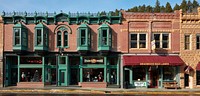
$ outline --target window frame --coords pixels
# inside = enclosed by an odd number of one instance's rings
[[[155,48],[158,49],[160,48],[165,49],[170,49],[171,48],[170,44],[171,46],[171,33],[165,32],[161,33],[152,33],[152,39],[155,40]],[[165,38],[162,36],[167,35],[168,35],[168,40],[164,40],[163,38]],[[155,35],[159,35],[159,40],[157,40],[155,39]],[[163,47],[164,43],[167,43],[167,48],[165,48]]]
[[[200,34],[196,34],[196,48],[198,50],[200,49]],[[199,40],[199,41],[198,40]],[[199,46],[198,45],[199,45]],[[199,47],[199,48],[198,47]]]
[[[63,28],[63,26],[59,28],[58,28],[58,30],[56,31],[56,40],[57,42],[56,42],[56,46],[57,48],[61,48],[62,46],[63,48],[68,48],[69,47],[69,33],[68,30],[65,27]],[[60,40],[58,40],[58,33],[60,32],[60,35],[61,37],[60,37]],[[66,34],[65,33],[67,33],[67,41],[65,37]],[[58,41],[60,42],[60,46],[58,45]],[[66,46],[65,44],[67,44]],[[67,43],[66,43],[67,42]]]
[[[130,48],[133,49],[147,49],[147,45],[148,35],[147,33],[130,33]],[[141,35],[144,35],[145,36],[145,40],[141,40]],[[132,35],[136,35],[136,39],[133,39],[132,41]],[[145,43],[144,47],[140,47],[142,46],[139,44],[144,43],[145,41]],[[135,43],[136,45],[136,47],[131,47],[133,46],[132,43]]]
[[[185,34],[184,37],[184,50],[191,50],[191,34]],[[186,36],[190,37],[189,38],[189,40],[190,41],[186,42]],[[188,48],[185,47],[188,45]]]
[[[13,45],[16,46],[21,46],[21,28],[12,28],[14,29],[13,32],[14,37],[13,42],[14,40]],[[16,36],[15,32],[16,34],[15,30],[16,30],[20,31],[18,32],[19,36],[18,35],[19,42],[20,43],[16,44]]]

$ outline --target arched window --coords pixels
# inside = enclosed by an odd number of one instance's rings
[[[64,47],[67,47],[68,45],[68,32],[66,31],[64,31]]]
[[[61,34],[62,35],[60,31],[58,31],[57,34],[57,47],[63,46],[61,44],[61,38],[62,40],[61,36],[62,38]]]
[[[66,27],[62,26],[58,28],[57,33],[57,47],[66,47],[64,48],[68,47],[68,29]]]

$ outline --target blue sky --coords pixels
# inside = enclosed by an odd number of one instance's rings
[[[24,11],[31,12],[36,12],[34,11],[41,12],[45,12],[47,11],[52,13],[53,12],[60,12],[61,10],[64,12],[73,12],[71,13],[80,12],[90,12],[95,13],[100,11],[104,11],[108,12],[109,11],[113,11],[116,9],[126,9],[134,7],[132,6],[144,5],[142,4],[154,6],[156,1],[157,0],[0,0],[0,12],[4,11],[7,12],[11,12],[15,11],[20,12],[26,12]],[[164,5],[165,7],[166,2],[170,2],[170,3],[172,7],[177,3],[180,5],[182,1],[183,0],[158,0],[160,1],[160,5]],[[199,2],[200,2],[200,0],[196,0]],[[192,1],[194,0],[189,0]]]

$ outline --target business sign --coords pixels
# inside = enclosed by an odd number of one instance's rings
[[[140,65],[169,65],[169,63],[140,63]]]
[[[83,57],[83,64],[104,64],[104,58],[102,57]]]
[[[142,82],[136,81],[135,83],[134,81],[134,86],[141,87],[146,86],[146,82]]]

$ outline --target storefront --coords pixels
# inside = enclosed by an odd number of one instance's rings
[[[7,74],[5,74],[5,86],[17,86],[21,84],[19,83],[23,83],[26,82],[26,84],[30,83],[38,83],[44,85],[42,86],[49,85],[64,86],[68,86],[72,85],[81,86],[80,84],[83,82],[105,82],[106,86],[109,85],[115,85],[119,86],[119,59],[118,55],[106,56],[96,56],[98,55],[90,56],[81,56],[78,54],[67,54],[63,53],[65,54],[59,55],[55,54],[43,56],[33,54],[25,55],[10,54],[6,54],[5,70]]]
[[[131,87],[136,88],[140,87],[149,88],[162,88],[168,86],[164,84],[173,83],[179,86],[180,84],[180,66],[184,64],[184,63],[180,58],[179,56],[167,56],[149,55],[125,55],[123,56],[123,60],[124,72],[125,82],[128,82],[130,88]]]

